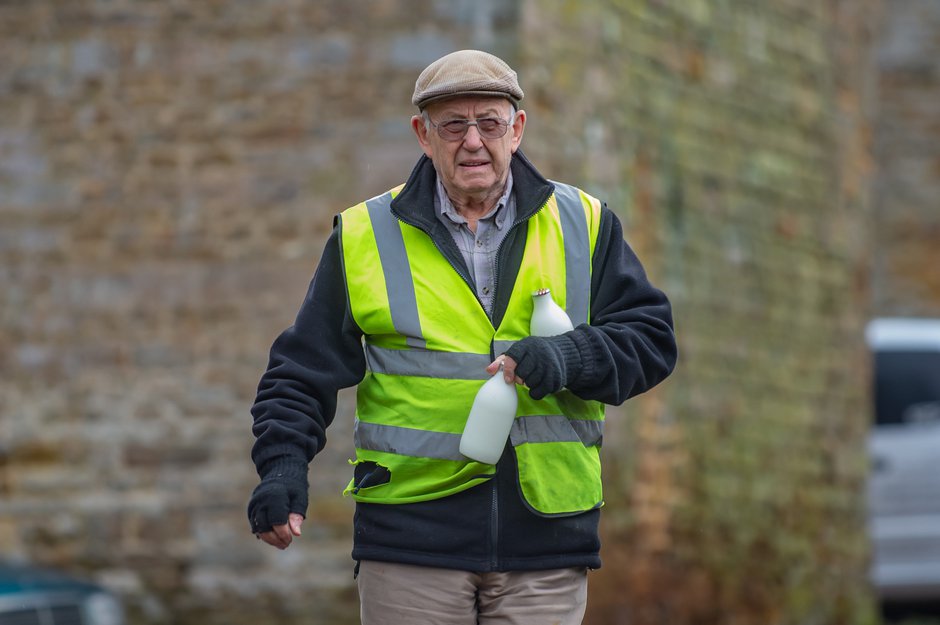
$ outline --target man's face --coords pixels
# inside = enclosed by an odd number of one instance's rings
[[[497,118],[512,122],[502,137],[491,139],[482,137],[478,127],[470,126],[463,138],[453,141],[446,140],[440,136],[436,127],[426,128],[424,120],[421,116],[412,117],[412,126],[425,153],[432,161],[444,186],[452,200],[487,197],[493,194],[501,194],[507,180],[511,155],[519,148],[525,123],[525,112],[520,110],[512,121],[511,116],[512,107],[508,100],[500,98],[468,97],[456,97],[432,103],[425,109],[433,124],[439,124],[454,120],[465,120],[472,121],[487,118]]]

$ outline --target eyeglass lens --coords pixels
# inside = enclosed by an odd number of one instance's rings
[[[509,123],[505,120],[497,118],[483,118],[475,121],[463,120],[449,120],[436,125],[439,136],[446,140],[453,141],[461,139],[467,134],[470,126],[476,126],[478,131],[483,138],[490,139],[494,139],[499,138],[505,135],[508,129]]]

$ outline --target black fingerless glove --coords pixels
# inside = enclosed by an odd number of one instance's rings
[[[580,372],[581,358],[574,340],[566,334],[548,337],[529,336],[513,344],[505,353],[517,363],[515,373],[530,388],[529,395],[537,401],[548,395],[559,391],[574,380]]]
[[[252,532],[256,534],[271,531],[273,526],[288,524],[289,513],[297,513],[305,516],[308,503],[307,463],[294,457],[282,456],[268,461],[261,472],[263,476],[261,483],[255,488],[248,505],[248,516]]]

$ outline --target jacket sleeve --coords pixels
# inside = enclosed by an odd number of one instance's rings
[[[599,235],[593,260],[590,325],[582,324],[569,333],[577,348],[580,371],[568,384],[568,389],[583,399],[597,400],[607,404],[616,405],[655,386],[671,373],[677,360],[677,349],[673,327],[671,306],[665,294],[650,283],[639,260],[623,237],[622,226],[615,214],[605,207],[602,214]]]
[[[366,365],[361,342],[362,333],[353,320],[349,308],[343,269],[338,223],[325,246],[321,260],[293,325],[278,336],[271,348],[268,366],[260,381],[255,401],[251,411],[254,420],[252,430],[256,438],[251,454],[260,476],[264,477],[266,464],[275,459],[288,457],[307,464],[324,446],[326,441],[325,430],[334,418],[338,390],[355,385],[364,377]]]

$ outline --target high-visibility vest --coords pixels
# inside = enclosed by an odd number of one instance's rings
[[[363,502],[395,504],[433,500],[468,489],[493,477],[496,467],[470,460],[458,452],[460,437],[476,393],[489,376],[484,368],[514,342],[528,335],[535,290],[547,288],[575,325],[589,321],[592,260],[602,210],[598,200],[569,185],[555,183],[555,193],[528,222],[525,250],[504,318],[496,329],[473,291],[423,230],[400,221],[390,211],[390,204],[403,185],[342,212],[341,241],[350,312],[364,335],[368,372],[358,387],[354,440],[357,458],[350,463],[378,471],[379,477],[352,480],[343,493]],[[522,494],[532,510],[545,515],[572,514],[602,506],[600,447],[602,441],[604,410],[600,402],[582,400],[566,389],[537,401],[517,385],[519,405],[509,438],[516,454]]]

